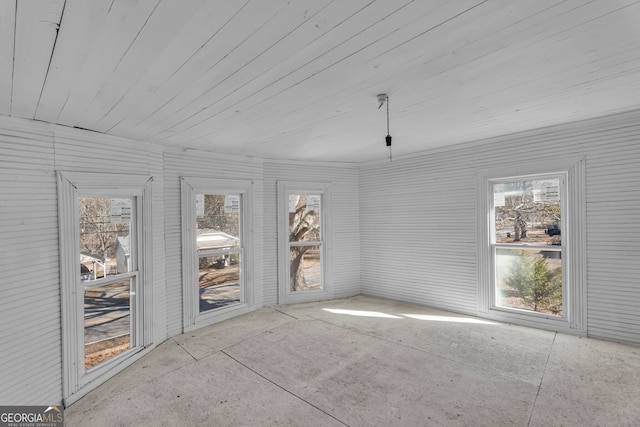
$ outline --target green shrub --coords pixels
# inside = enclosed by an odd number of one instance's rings
[[[549,269],[547,261],[544,257],[534,257],[528,256],[525,252],[521,252],[515,257],[515,261],[505,279],[505,284],[515,290],[525,303],[534,311],[540,312],[546,310],[558,315],[562,310],[562,273],[561,268]]]

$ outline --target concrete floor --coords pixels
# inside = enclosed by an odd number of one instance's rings
[[[413,305],[364,296],[327,302],[268,308],[171,339],[64,411],[67,426],[437,426],[640,426],[640,347],[613,343],[487,321]]]

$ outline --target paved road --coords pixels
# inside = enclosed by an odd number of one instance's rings
[[[107,307],[99,307],[85,308],[85,344],[87,344],[119,336],[124,335],[130,332],[130,326],[129,305],[114,305]]]
[[[200,312],[211,310],[240,302],[240,287],[238,283],[229,284],[220,286],[215,286],[200,289]]]
[[[128,304],[114,304],[114,300],[110,298],[104,298],[102,299],[87,299],[88,304],[85,307],[85,344],[88,344],[124,335],[130,332],[130,316]],[[238,282],[233,284],[225,285],[201,289],[200,302],[200,312],[207,311],[240,302],[240,291]]]

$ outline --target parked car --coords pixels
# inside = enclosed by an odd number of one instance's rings
[[[551,236],[561,235],[561,231],[560,228],[556,227],[551,227],[553,228],[549,228],[547,232],[548,235]]]
[[[81,281],[92,280],[94,280],[93,274],[91,270],[89,270],[89,268],[83,264],[81,264],[80,269],[80,275]]]

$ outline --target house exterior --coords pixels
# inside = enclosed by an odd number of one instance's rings
[[[198,251],[204,251],[222,249],[230,249],[238,245],[239,239],[227,233],[213,229],[199,229],[197,232],[197,237],[196,239]]]
[[[130,241],[129,236],[120,236],[116,238],[116,243],[114,251],[115,252],[117,272],[128,272],[130,269],[130,247],[129,249]]]

